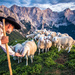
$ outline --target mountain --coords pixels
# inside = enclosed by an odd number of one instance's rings
[[[12,11],[15,15],[15,12],[19,18],[19,20],[26,20],[24,21],[29,22],[29,20],[34,27],[38,27],[42,24],[45,23],[43,24],[49,25],[53,25],[51,26],[56,25],[54,26],[58,27],[62,25],[67,25],[66,20],[66,19],[74,24],[75,24],[74,17],[75,13],[68,8],[62,12],[56,13],[58,12],[53,12],[52,10],[48,8],[45,10],[40,10],[39,8],[35,7],[30,7],[32,8],[28,7],[22,7],[14,5],[9,8],[11,12]]]
[[[31,27],[33,28],[33,26],[30,26],[32,25],[28,22],[25,23],[27,24],[23,24],[21,21],[20,19],[19,21],[19,17],[15,12],[14,14],[11,10],[10,12],[10,9],[6,7],[4,5],[0,6],[0,16],[1,16],[5,17],[10,16],[16,19],[17,23],[19,23],[21,26],[21,30],[15,30],[15,32],[19,32],[24,38],[25,36],[29,30],[30,32],[31,30],[30,31]],[[28,24],[28,27],[25,26]],[[29,25],[30,27],[28,30]]]
[[[68,8],[61,12],[54,12],[50,9],[48,8],[44,10],[42,10],[37,7],[22,7],[15,5],[14,5],[9,8],[8,8],[3,5],[1,6],[0,7],[0,16],[5,16],[3,17],[11,16],[15,18],[17,22],[21,25],[21,30],[17,32],[19,32],[22,36],[24,36],[28,33],[32,32],[36,29],[41,29],[41,28],[43,24],[44,28],[53,30],[58,31],[59,31],[59,28],[63,26],[68,26],[69,28],[69,25],[74,25],[75,27],[75,10],[71,10]]]

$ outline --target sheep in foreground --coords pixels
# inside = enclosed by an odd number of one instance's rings
[[[44,53],[45,43],[44,37],[40,37],[38,42],[37,46],[39,50],[39,53],[37,54],[40,54],[40,49],[42,49],[42,53],[43,51]]]
[[[48,49],[48,52],[50,47],[51,49],[52,43],[51,41],[47,39],[46,41],[45,39],[45,51],[46,53]]]
[[[24,48],[22,54],[24,56],[26,56],[26,65],[28,65],[28,56],[32,57],[31,58],[31,63],[33,63],[33,58],[35,53],[37,49],[37,46],[34,41],[27,41],[24,46]]]
[[[23,46],[19,43],[17,44],[14,46],[13,46],[16,53],[17,53],[17,52],[21,54],[23,49]],[[22,57],[18,57],[18,62],[18,63],[22,62]],[[17,57],[14,56],[13,59],[16,60],[17,58]]]
[[[66,37],[54,37],[52,41],[57,44],[58,48],[58,52],[59,51],[61,50],[61,46],[63,46],[68,47],[64,50],[67,50],[69,47],[68,53],[69,53],[72,47],[73,42],[73,38],[69,36],[64,36]]]

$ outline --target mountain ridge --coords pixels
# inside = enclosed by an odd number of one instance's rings
[[[5,7],[7,6],[2,5],[1,7],[0,5],[0,16],[4,16],[5,17],[10,16],[15,18],[17,22],[21,25],[21,31],[18,32],[22,34],[22,36],[25,36],[26,34],[31,32],[34,31],[34,30],[39,28],[40,27],[42,26],[40,25],[44,25],[45,28],[46,26],[49,30],[49,27],[53,28],[54,25],[57,29],[58,28],[61,26],[68,26],[70,21],[71,23],[71,24],[75,25],[75,10],[71,10],[68,8],[61,12],[55,12],[53,11],[49,8],[48,8],[44,10],[39,9],[41,8],[35,7],[22,7],[15,5],[14,5],[9,8]],[[29,27],[30,24],[30,30],[28,27]],[[28,25],[25,25],[25,24],[29,24]],[[25,33],[23,32],[26,31]],[[28,30],[26,29],[28,28]]]

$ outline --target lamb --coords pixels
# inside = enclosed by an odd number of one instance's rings
[[[46,41],[45,39],[45,51],[46,53],[48,49],[49,52],[49,48],[52,46],[52,42],[51,41],[47,39]]]
[[[42,53],[43,51],[44,53],[45,43],[44,37],[40,37],[38,42],[37,46],[39,50],[39,53],[37,54],[40,54],[40,49],[42,49]]]
[[[73,42],[73,38],[69,36],[61,37],[57,37],[57,36],[53,38],[52,41],[57,44],[58,48],[58,52],[59,51],[61,50],[61,46],[67,46],[66,50],[65,48],[66,51],[69,47],[68,53],[69,53],[72,47]]]
[[[32,57],[31,58],[31,63],[33,63],[33,58],[35,53],[37,49],[37,46],[34,41],[27,41],[24,46],[24,49],[22,53],[23,56],[26,56],[26,67],[28,64],[28,56]]]

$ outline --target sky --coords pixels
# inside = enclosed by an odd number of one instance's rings
[[[0,0],[0,6],[3,5],[9,8],[13,5],[15,4],[16,5],[23,7],[37,7],[41,9],[41,10],[45,10],[45,9],[49,8],[53,11],[58,12],[60,12],[66,9],[66,8],[70,8],[71,10],[75,10],[75,0]]]

